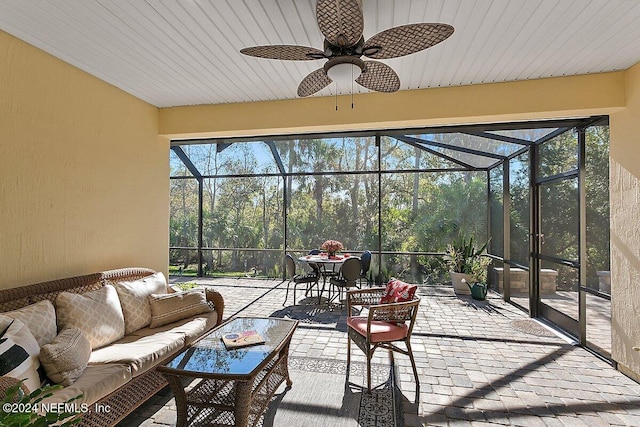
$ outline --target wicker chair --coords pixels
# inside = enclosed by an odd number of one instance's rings
[[[293,282],[293,293],[294,305],[296,305],[296,289],[299,284],[305,284],[307,293],[315,285],[317,286],[320,276],[319,268],[314,264],[309,264],[313,270],[311,273],[303,274],[296,274],[296,266],[294,258],[290,254],[286,254],[285,261],[288,279],[287,288],[284,303],[283,301],[283,306],[285,305],[288,298],[288,294],[291,283]]]
[[[419,387],[419,382],[417,370],[411,347],[410,341],[421,297],[414,296],[412,300],[405,302],[381,304],[380,299],[385,293],[385,287],[378,288],[358,289],[347,291],[347,310],[348,342],[347,367],[350,363],[351,347],[351,340],[365,353],[367,361],[367,390],[371,392],[371,360],[376,349],[383,348],[401,353],[409,356],[416,383]],[[352,307],[368,306],[368,316],[352,316]],[[404,342],[406,350],[396,346],[400,342]]]

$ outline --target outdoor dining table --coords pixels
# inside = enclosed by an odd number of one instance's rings
[[[330,257],[324,253],[316,255],[308,255],[297,258],[300,261],[309,264],[314,264],[318,265],[320,273],[323,279],[322,289],[319,290],[318,301],[320,304],[326,285],[327,277],[337,276],[344,261],[349,258],[350,254],[346,254],[343,256],[337,255],[334,257]],[[326,292],[330,292],[328,288]],[[326,301],[330,301],[328,297]]]

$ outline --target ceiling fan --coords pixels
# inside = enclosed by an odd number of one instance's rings
[[[388,59],[408,55],[431,47],[445,40],[453,34],[454,28],[448,24],[438,23],[421,23],[404,25],[384,30],[365,41],[363,35],[364,24],[361,0],[317,0],[316,15],[319,28],[324,37],[324,50],[298,45],[272,45],[248,47],[240,50],[243,54],[256,57],[284,60],[311,60],[328,59],[323,67],[312,72],[303,79],[296,90],[299,97],[309,96],[321,90],[333,82],[353,81],[370,90],[381,92],[394,92],[400,89],[400,79],[392,68],[382,62],[359,59],[363,56],[374,59]]]

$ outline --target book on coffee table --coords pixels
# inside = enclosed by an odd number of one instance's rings
[[[261,344],[265,343],[264,338],[258,333],[254,330],[248,330],[246,331],[236,332],[232,333],[228,333],[222,336],[222,340],[224,343],[227,349],[239,348],[248,346]]]

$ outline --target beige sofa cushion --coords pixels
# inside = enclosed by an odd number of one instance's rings
[[[118,294],[124,315],[125,329],[125,336],[150,324],[151,320],[151,310],[148,297],[152,294],[167,294],[167,283],[165,277],[160,271],[154,274],[135,281],[114,282],[114,286]]]
[[[217,314],[214,310],[213,312],[204,313],[191,318],[185,319],[166,325],[156,328],[151,328],[147,327],[134,332],[133,335],[141,337],[150,335],[161,332],[171,332],[181,334],[185,336],[185,345],[189,345],[192,343],[206,332],[216,326],[217,320]]]
[[[185,336],[182,334],[168,331],[153,334],[148,336],[137,336],[135,332],[110,345],[93,351],[89,360],[90,366],[94,364],[106,364],[115,363],[128,364],[131,368],[134,377],[139,375],[152,368],[185,345]]]
[[[100,289],[82,294],[78,294],[67,292],[60,293],[56,299],[56,310],[59,328],[62,329],[67,326],[74,326],[81,330],[90,341],[92,349],[100,348],[123,337],[125,329],[123,312],[115,288],[111,285],[105,285]]]
[[[44,368],[48,376],[53,382],[67,386],[71,385],[81,376],[85,369],[89,360],[91,353],[91,344],[79,328],[71,327],[67,327],[58,334],[51,343],[47,344],[40,349],[40,361]]]
[[[20,309],[2,313],[4,315],[21,321],[30,331],[40,347],[52,341],[55,337],[57,333],[56,314],[53,304],[48,300],[44,300]]]
[[[169,294],[159,295],[154,294],[149,296],[152,317],[150,325],[150,328],[154,328],[204,313],[214,311],[207,302],[204,290],[200,289],[197,289],[188,291]]]
[[[71,385],[63,388],[54,392],[52,396],[44,399],[42,403],[59,403],[83,394],[83,397],[76,401],[79,404],[84,403],[91,405],[126,384],[132,377],[131,370],[129,366],[122,364],[103,364],[101,365],[89,365],[78,379]]]

